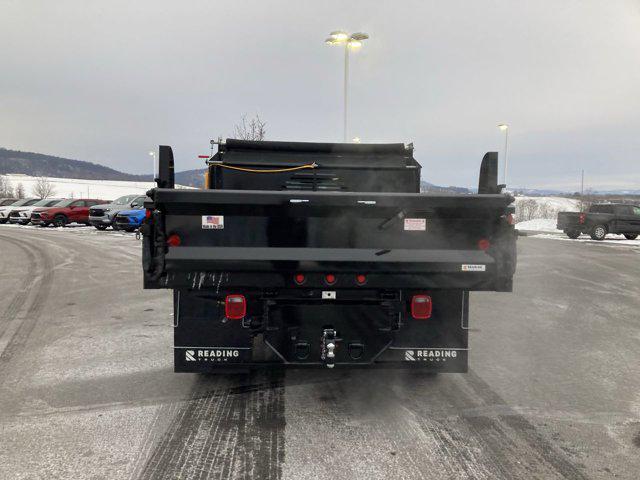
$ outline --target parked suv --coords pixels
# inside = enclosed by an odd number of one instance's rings
[[[0,223],[7,223],[9,219],[9,215],[12,210],[16,207],[29,206],[34,204],[40,200],[39,198],[26,198],[24,199],[20,199],[9,204],[5,206],[0,207]]]
[[[141,208],[143,205],[145,197],[144,195],[128,195],[119,198],[110,203],[92,207],[89,211],[89,223],[99,230],[104,230],[111,225],[114,229],[118,229],[114,221],[115,216],[121,211],[130,209]]]
[[[15,209],[11,210],[9,214],[9,222],[13,224],[18,224],[27,225],[31,220],[31,213],[37,208],[53,207],[65,199],[58,198],[56,199],[48,198],[47,199],[43,199],[29,206],[25,206],[15,207]]]
[[[0,207],[9,205],[16,202],[19,199],[15,198],[11,198],[5,197],[4,198],[0,198]]]
[[[146,209],[133,209],[131,210],[124,210],[118,213],[115,218],[114,223],[114,227],[118,229],[130,232],[134,231],[139,228],[146,215]]]
[[[609,204],[594,204],[585,212],[558,212],[557,228],[565,232],[569,238],[576,239],[582,233],[587,233],[595,240],[603,240],[608,233],[617,234],[623,234],[627,239],[634,240],[640,233],[640,206],[625,204],[607,203]]]
[[[52,224],[58,227],[62,227],[70,223],[83,223],[89,226],[89,208],[95,205],[108,203],[108,200],[92,199],[69,199],[61,202],[54,207],[46,208],[39,208],[34,210],[31,216],[31,221],[34,225],[47,226]]]

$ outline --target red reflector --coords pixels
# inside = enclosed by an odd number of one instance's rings
[[[246,298],[242,295],[234,294],[232,295],[227,295],[225,301],[225,315],[228,319],[233,320],[238,320],[244,318],[246,315]]]
[[[148,209],[147,209],[145,213],[145,217],[148,218],[150,218],[152,214],[152,210]]]
[[[489,249],[491,245],[488,239],[482,239],[478,241],[478,248],[481,250],[485,251]]]
[[[430,319],[432,312],[432,301],[430,295],[413,295],[411,303],[411,314],[414,319]]]
[[[171,234],[167,239],[167,243],[169,246],[176,247],[181,245],[181,238],[176,234]]]
[[[362,274],[360,274],[356,276],[356,282],[360,285],[362,285],[366,283],[366,276]]]
[[[207,159],[211,157],[208,155],[198,155],[198,158],[205,159]]]
[[[335,283],[336,282],[336,278],[335,275],[331,274],[327,274],[325,277],[325,280],[327,284],[331,285]]]
[[[305,275],[301,274],[296,274],[294,277],[295,284],[296,283],[300,285],[303,284],[306,280],[306,279]]]

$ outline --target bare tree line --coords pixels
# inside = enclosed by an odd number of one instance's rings
[[[534,219],[551,219],[556,218],[559,209],[543,203],[538,202],[534,199],[525,199],[516,202],[516,208],[515,215],[518,222],[526,221]]]
[[[16,198],[20,199],[25,198],[26,194],[24,186],[22,183],[18,183],[15,188],[13,186],[9,180],[4,176],[0,175],[0,198]],[[55,186],[45,177],[38,177],[36,182],[32,189],[32,196],[39,198],[49,198],[55,196]]]
[[[34,195],[35,196],[43,199],[53,197],[55,194],[55,188],[51,182],[45,177],[39,177],[36,182],[32,190]]]

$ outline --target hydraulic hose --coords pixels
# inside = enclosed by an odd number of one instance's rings
[[[306,169],[314,169],[319,166],[314,162],[314,163],[293,167],[284,168],[276,169],[256,169],[227,165],[220,163],[212,163],[213,166],[251,173],[281,173],[294,171]]]

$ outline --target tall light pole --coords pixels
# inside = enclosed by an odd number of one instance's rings
[[[508,166],[508,138],[509,126],[506,124],[499,124],[498,127],[500,130],[505,132],[504,160],[503,183],[506,187],[507,182]]]
[[[584,169],[582,169],[581,174],[581,181],[580,200],[580,211],[583,212],[584,210]]]
[[[155,181],[157,176],[156,173],[156,153],[153,151],[149,151],[149,155],[152,156],[153,160],[153,177],[152,181]]]
[[[348,136],[348,89],[349,67],[349,49],[357,49],[361,47],[363,41],[369,38],[368,34],[360,32],[351,34],[343,31],[335,31],[330,33],[330,35],[325,41],[326,45],[339,46],[344,46],[344,95],[343,140],[346,144]]]

